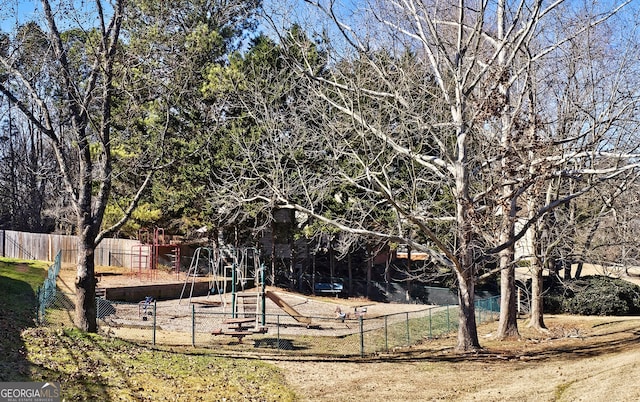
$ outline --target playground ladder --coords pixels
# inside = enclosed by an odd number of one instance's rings
[[[174,252],[170,254],[170,260],[174,268],[174,272],[175,272],[177,278],[179,278],[180,272],[180,262],[181,258],[180,253],[180,247],[176,245],[174,248]]]
[[[139,245],[132,246],[132,265],[131,263],[132,272],[135,276],[137,274],[138,278],[142,279],[147,276],[149,280],[153,280],[153,272],[150,266],[151,254],[151,248],[149,245],[141,244]]]
[[[243,302],[242,303],[236,303],[236,311],[239,315],[240,311],[239,310],[240,304],[242,305],[242,313],[245,318],[256,318],[259,311],[258,307],[259,305],[259,293],[255,292],[245,292],[241,293],[237,293],[236,297]]]

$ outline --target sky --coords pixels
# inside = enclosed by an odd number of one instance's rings
[[[0,30],[4,32],[10,32],[15,28],[16,24],[32,19],[40,13],[40,2],[27,0],[0,0]]]
[[[10,32],[19,24],[32,19],[41,17],[41,5],[40,0],[0,0],[0,31],[6,32]],[[264,0],[265,9],[270,11],[276,23],[281,22],[288,26],[293,19],[314,23],[309,21],[310,15],[304,15],[303,7],[296,6],[298,0]],[[342,0],[345,13],[349,10],[358,9],[358,4],[366,2],[364,0]],[[604,7],[608,8],[615,4],[619,4],[628,0],[598,0]],[[75,4],[82,5],[92,4],[93,2],[89,0],[74,0]],[[625,7],[626,11],[630,8],[636,9],[640,1],[636,0],[631,0],[630,7]],[[568,2],[582,2],[586,0],[565,0]],[[105,6],[108,6],[109,0],[105,0]],[[58,3],[54,0],[53,4]],[[263,29],[267,31],[270,29]]]
[[[13,31],[16,26],[29,21],[42,19],[42,8],[40,0],[0,0],[0,30],[6,33]],[[84,11],[79,13],[73,11],[74,15],[84,19],[87,25],[96,25],[95,9],[95,2],[90,0],[73,0],[73,5],[75,3],[77,10]],[[68,1],[60,1],[52,0],[51,5],[54,13],[69,13]],[[109,0],[103,2],[104,10],[110,10]],[[61,9],[58,5],[62,3],[68,6]],[[64,29],[63,25],[58,28]],[[57,20],[61,22],[62,18]]]

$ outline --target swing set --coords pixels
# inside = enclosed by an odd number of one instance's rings
[[[264,319],[264,266],[260,263],[258,251],[254,248],[219,248],[199,247],[195,252],[187,272],[180,297],[179,304],[188,296],[189,304],[193,303],[192,299],[196,281],[198,277],[207,277],[209,281],[207,301],[212,294],[218,296],[224,312],[228,306],[224,296],[228,289],[228,278],[231,278],[231,310],[233,318],[237,318],[239,304],[237,299],[242,298],[245,318],[249,313],[246,306],[253,305],[253,316],[257,316],[259,306]],[[259,286],[259,292],[243,292],[251,279]],[[247,297],[254,298],[253,302],[247,302]],[[190,288],[187,293],[187,287],[190,283]]]

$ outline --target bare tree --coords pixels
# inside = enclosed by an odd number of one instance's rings
[[[83,17],[88,10],[77,9],[78,4],[55,3],[57,8],[47,0],[42,0],[42,26],[32,24],[30,34],[34,41],[23,41],[19,35],[0,57],[2,76],[0,90],[50,142],[67,193],[76,217],[76,229],[79,236],[76,287],[76,308],[75,323],[79,328],[92,332],[97,330],[96,321],[94,249],[102,238],[127,219],[148,182],[149,174],[120,221],[113,227],[101,231],[102,221],[111,190],[113,177],[112,122],[114,80],[124,5],[124,1],[117,1],[108,7],[98,0],[89,12],[98,19],[87,22]],[[33,70],[35,66],[21,63],[21,58],[40,50],[40,70]],[[75,30],[63,33],[59,26],[67,27],[72,21],[78,24]],[[29,43],[37,45],[37,49],[26,47]]]
[[[531,188],[538,195],[550,179],[598,173],[598,182],[617,175],[632,165],[622,167],[610,164],[625,158],[622,152],[602,152],[595,141],[585,148],[567,147],[544,131],[553,127],[540,117],[539,75],[546,59],[573,38],[610,17],[620,8],[615,7],[597,17],[589,16],[566,33],[546,36],[553,14],[564,2],[523,1],[514,3],[502,1],[494,2],[371,2],[354,10],[338,2],[310,3],[330,24],[318,30],[318,42],[281,30],[280,42],[287,50],[287,72],[295,73],[304,88],[300,97],[286,91],[279,76],[268,76],[277,96],[266,96],[263,87],[252,87],[244,74],[230,68],[225,74],[230,86],[244,99],[243,108],[257,128],[237,131],[234,137],[240,163],[229,162],[222,198],[265,208],[290,208],[352,235],[408,244],[414,250],[429,252],[434,261],[453,270],[457,280],[460,308],[458,350],[472,350],[479,347],[475,321],[474,288],[487,255],[499,255],[503,297],[498,337],[517,336],[514,283],[514,244],[546,213],[589,191],[593,183],[548,200],[534,195],[521,230],[514,230],[525,195]],[[599,155],[598,168],[566,169],[567,163]],[[319,68],[314,58],[319,47],[326,56],[325,68]],[[273,99],[285,99],[276,109]]]
[[[572,260],[584,261],[584,250],[590,243],[599,225],[597,221],[608,210],[611,200],[623,193],[636,175],[638,142],[635,136],[639,123],[635,111],[640,99],[634,85],[638,64],[632,55],[637,52],[635,34],[637,27],[636,21],[625,21],[631,13],[621,13],[615,8],[603,13],[599,8],[561,7],[545,29],[553,36],[568,38],[554,48],[543,62],[536,65],[535,84],[531,86],[532,96],[547,102],[536,102],[536,119],[542,121],[532,142],[536,146],[530,154],[530,169],[536,173],[538,183],[527,192],[529,218],[540,218],[532,238],[534,254],[532,261],[533,293],[530,326],[544,330],[542,314],[542,271],[545,267],[555,271],[559,266],[555,261],[561,262],[566,277],[570,277]],[[584,223],[584,215],[592,213],[597,217],[586,235],[582,248],[578,246],[578,236]],[[614,27],[625,25],[630,29],[622,36],[616,36]],[[550,211],[543,206],[563,204],[563,208]],[[591,209],[601,205],[600,211],[586,212],[584,207]],[[611,194],[600,203],[603,194]]]
[[[0,215],[3,228],[15,230],[24,230],[42,232],[52,228],[54,221],[49,214],[50,209],[53,205],[52,200],[45,195],[58,194],[59,178],[51,150],[43,140],[42,135],[35,127],[23,118],[12,106],[10,102],[2,102],[4,97],[0,97],[0,162]]]

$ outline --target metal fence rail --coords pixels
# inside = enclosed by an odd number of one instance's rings
[[[47,308],[57,301],[56,294],[57,296],[56,281],[61,268],[61,259],[62,253],[60,250],[54,259],[54,263],[48,268],[47,277],[44,281],[43,285],[39,287],[37,291],[38,303],[36,318],[38,323],[44,323]]]
[[[147,343],[180,346],[194,346],[234,352],[250,350],[260,352],[276,351],[280,353],[314,356],[362,356],[390,352],[397,348],[404,347],[449,334],[457,330],[459,309],[457,305],[430,307],[416,311],[399,313],[375,317],[364,316],[345,318],[321,316],[311,317],[311,324],[300,323],[287,314],[266,314],[264,324],[259,316],[251,327],[243,330],[243,336],[235,336],[233,331],[226,322],[233,317],[231,312],[220,312],[206,306],[186,305],[161,305],[155,302],[128,303],[107,301],[100,298],[98,305],[99,324],[102,329],[118,337]],[[476,319],[478,323],[494,321],[498,318],[498,296],[476,301]],[[249,332],[264,326],[266,331]]]
[[[391,353],[395,350],[447,335],[457,330],[459,309],[457,305],[439,306],[427,306],[423,309],[374,317],[364,314],[345,317],[333,316],[311,316],[311,324],[297,321],[287,314],[268,314],[252,319],[237,335],[229,322],[233,315],[223,306],[171,303],[148,300],[137,303],[116,302],[97,298],[97,316],[100,329],[111,336],[147,344],[175,346],[189,346],[215,349],[220,353],[251,353],[317,357],[361,357],[384,353]],[[49,276],[39,292],[38,323],[72,325],[74,295],[55,291],[55,279],[51,282]],[[480,324],[498,319],[499,296],[475,301],[476,321]],[[50,276],[54,279],[59,270],[54,263],[50,269]]]

